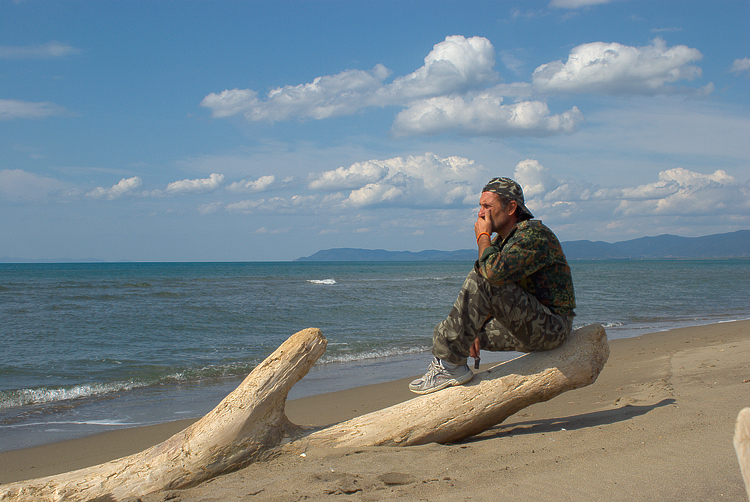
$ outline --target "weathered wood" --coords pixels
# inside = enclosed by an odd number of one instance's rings
[[[111,501],[142,495],[163,489],[192,486],[222,473],[236,469],[261,457],[297,427],[288,420],[284,412],[287,395],[292,386],[302,378],[325,351],[326,341],[318,329],[306,329],[292,336],[259,366],[254,369],[242,383],[215,408],[200,420],[162,443],[136,454],[96,466],[54,476],[0,486],[0,500],[29,501],[83,501],[97,499]]]
[[[548,400],[566,391],[594,383],[610,354],[605,329],[598,325],[590,325],[574,331],[569,340],[560,347],[551,351],[530,353],[478,374],[466,385],[447,388],[438,392],[417,397],[409,401],[347,421],[310,435],[304,440],[313,448],[316,444],[338,446],[414,445],[432,442],[445,443],[454,442],[477,434],[490,428],[531,404]]]
[[[750,501],[750,407],[741,410],[738,415],[736,425],[734,439],[734,445],[741,471],[747,491],[748,498]]]
[[[324,352],[326,343],[319,330],[309,329],[295,334],[248,376],[240,386],[204,418],[161,444],[129,457],[70,473],[0,486],[0,500],[38,501],[43,500],[115,500],[143,495],[162,489],[187,487],[260,459],[265,455],[324,446],[412,445],[433,442],[453,442],[479,433],[497,424],[530,404],[547,400],[563,392],[594,383],[609,355],[606,334],[602,326],[592,325],[574,331],[567,343],[555,350],[529,354],[480,373],[467,385],[445,389],[299,437],[301,429],[289,421],[283,412],[289,390]],[[282,448],[278,446],[283,437],[296,434],[298,438]]]

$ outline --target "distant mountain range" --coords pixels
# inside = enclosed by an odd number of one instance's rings
[[[697,237],[682,237],[667,234],[653,237],[647,237],[612,243],[584,240],[561,242],[563,249],[569,260],[649,259],[708,259],[731,258],[750,258],[750,230],[741,230],[736,232]],[[477,257],[477,251],[473,249],[450,251],[427,250],[418,252],[377,250],[350,248],[335,248],[319,251],[310,256],[299,258],[294,261],[474,261]]]

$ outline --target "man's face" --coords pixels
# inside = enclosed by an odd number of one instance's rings
[[[491,219],[493,223],[492,230],[503,235],[508,226],[512,227],[515,221],[511,216],[515,211],[517,205],[514,201],[510,201],[504,208],[498,195],[492,192],[483,192],[480,197],[480,202],[479,218],[487,218],[487,215],[491,215]]]

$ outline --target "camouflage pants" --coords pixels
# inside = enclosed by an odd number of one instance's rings
[[[497,286],[492,284],[473,269],[467,277],[449,316],[435,327],[433,338],[433,355],[448,362],[458,364],[463,363],[468,357],[475,338],[479,337],[482,350],[493,351],[516,351],[527,352],[552,349],[563,343],[572,330],[572,317],[555,314],[533,296],[514,283]]]

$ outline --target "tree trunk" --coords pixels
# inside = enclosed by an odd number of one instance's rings
[[[302,440],[312,446],[316,444],[338,446],[402,446],[423,444],[432,442],[447,443],[459,441],[482,432],[500,423],[520,410],[534,403],[546,401],[566,391],[585,386],[594,382],[609,356],[609,349],[604,329],[598,325],[591,325],[574,331],[569,340],[556,350],[530,353],[477,374],[468,384],[448,388],[435,393],[420,396],[406,402],[347,421],[312,434]]]
[[[747,492],[748,498],[750,501],[750,407],[744,409],[739,412],[736,424],[734,439],[734,445],[740,466]]]
[[[97,499],[111,501],[142,495],[163,489],[188,487],[225,472],[237,469],[261,457],[298,428],[287,419],[284,411],[287,395],[292,386],[302,378],[325,351],[326,341],[318,329],[306,329],[292,336],[259,366],[255,368],[245,380],[215,408],[200,420],[162,443],[136,454],[95,466],[59,475],[0,486],[0,500],[38,501],[84,501]]]
[[[325,350],[326,341],[318,329],[308,329],[295,334],[249,375],[241,385],[201,420],[162,443],[140,453],[97,466],[59,475],[0,486],[0,500],[115,500],[142,495],[163,489],[184,488],[241,467],[278,451],[283,437],[302,434],[302,429],[289,421],[284,412],[287,395],[292,386],[303,377]],[[291,442],[287,447],[307,449],[325,445],[342,446],[411,445],[433,442],[455,442],[484,431],[531,404],[548,400],[563,392],[593,383],[610,355],[605,332],[601,326],[591,325],[574,331],[569,340],[553,351],[531,353],[477,374],[470,383],[430,394],[305,435]]]

